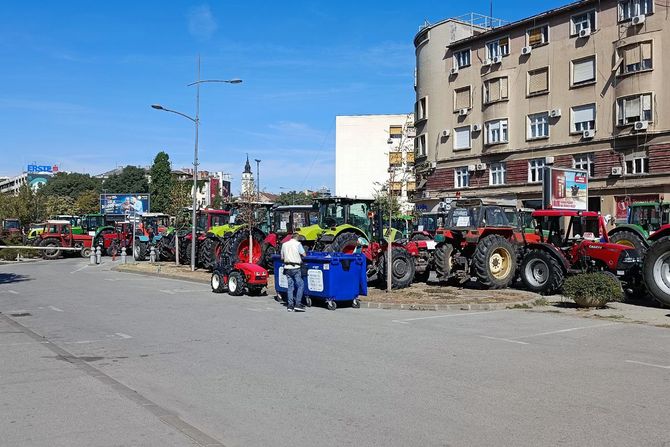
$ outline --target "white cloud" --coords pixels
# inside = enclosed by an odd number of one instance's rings
[[[209,5],[201,5],[190,10],[188,14],[188,28],[190,33],[195,37],[202,40],[207,40],[211,38],[218,28],[218,25]]]

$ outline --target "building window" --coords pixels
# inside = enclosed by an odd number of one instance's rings
[[[590,56],[590,57],[574,61],[572,61],[572,85],[575,86],[595,82],[596,78],[596,56]]]
[[[529,29],[527,32],[527,45],[532,47],[536,47],[545,44],[549,42],[549,27],[546,25]]]
[[[415,122],[419,122],[428,119],[427,101],[427,97],[423,97],[416,102],[415,107]]]
[[[622,98],[617,99],[617,124],[621,126],[634,123],[638,121],[651,121],[652,119],[651,94],[644,94]]]
[[[547,93],[549,90],[549,67],[545,67],[540,69],[534,70],[528,72],[528,86],[527,91],[529,96]]]
[[[486,104],[508,99],[508,77],[502,77],[485,81],[483,86],[484,92],[483,97],[485,105]]]
[[[490,167],[489,176],[489,181],[490,185],[494,186],[499,185],[504,185],[506,181],[506,167],[504,162],[500,162],[496,163],[492,163]]]
[[[629,20],[636,16],[643,15],[649,15],[653,13],[653,0],[624,0],[618,2],[618,9],[619,21],[624,21]]]
[[[471,130],[470,126],[463,126],[465,127],[454,128],[454,140],[453,146],[454,150],[467,149],[471,147]]]
[[[468,167],[468,166],[455,168],[454,173],[454,188],[465,188],[469,186],[469,174]]]
[[[595,130],[596,103],[579,106],[571,107],[571,132],[577,133],[578,132],[582,132],[586,130]]]
[[[593,153],[585,153],[583,154],[578,154],[573,156],[573,168],[583,170],[588,172],[589,177],[595,177],[595,165],[593,161]]]
[[[527,116],[528,121],[527,138],[530,139],[536,139],[545,138],[549,137],[549,121],[548,123],[549,116],[547,111],[542,113],[534,114]]]
[[[471,96],[471,86],[462,88],[454,90],[454,111],[457,112],[462,109],[467,108],[465,109],[469,109],[472,107]]]
[[[466,67],[471,65],[471,49],[459,51],[453,54],[453,66],[459,69]]]
[[[390,127],[389,125],[389,137],[392,138],[396,139],[398,138],[402,138],[402,126],[391,125]]]
[[[427,134],[423,134],[415,138],[415,152],[418,158],[419,157],[425,157],[427,154]]]
[[[498,120],[490,121],[486,123],[486,144],[491,144],[508,143],[508,123],[507,119]]]
[[[541,182],[543,178],[543,174],[545,163],[545,158],[539,158],[537,159],[533,159],[529,160],[528,165],[528,182],[532,183],[536,183]]]
[[[592,10],[581,14],[575,15],[571,17],[571,35],[578,35],[582,30],[587,29],[593,32],[596,28],[596,10]]]
[[[640,42],[620,48],[618,50],[620,68],[618,73],[621,75],[652,69],[652,44],[651,40],[646,42]]]
[[[487,54],[487,59],[490,61],[496,57],[500,57],[509,55],[510,50],[509,41],[509,37],[504,37],[497,40],[491,41],[486,44]]]
[[[626,174],[628,175],[645,174],[649,172],[648,157],[646,153],[633,153],[625,156],[625,162]]]

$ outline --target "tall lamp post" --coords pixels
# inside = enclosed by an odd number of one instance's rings
[[[196,85],[196,111],[195,118],[180,112],[166,108],[157,103],[150,106],[155,109],[177,114],[190,120],[195,124],[195,137],[193,171],[193,189],[192,212],[192,233],[191,256],[191,270],[195,272],[196,258],[196,244],[197,238],[196,234],[197,186],[198,164],[199,125],[200,89],[200,84],[207,83],[219,83],[238,84],[243,81],[239,79],[222,80],[216,79],[201,80],[200,77],[201,72],[200,67],[200,56],[198,59],[197,80],[187,85],[190,86]]]
[[[260,202],[260,180],[259,167],[261,160],[259,159],[255,159],[255,161],[257,165],[257,201]]]

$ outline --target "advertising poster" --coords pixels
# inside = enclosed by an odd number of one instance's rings
[[[628,207],[631,203],[638,202],[655,202],[659,200],[659,194],[653,194],[651,195],[644,195],[622,196],[615,196],[616,206],[616,211],[615,220],[625,222],[628,216]]]
[[[100,209],[103,214],[139,214],[151,211],[150,210],[150,194],[101,194],[100,199]]]
[[[220,190],[220,180],[217,178],[211,178],[210,181],[210,198],[209,203],[212,205],[217,194]]]
[[[588,210],[588,173],[585,171],[568,169],[546,168],[543,185],[545,201],[549,208],[554,209],[584,210]]]
[[[221,182],[221,186],[222,194],[221,192],[222,197],[226,198],[230,198],[231,196],[231,182],[229,181],[224,180]]]
[[[28,184],[31,189],[35,192],[45,185],[48,181],[51,176],[40,174],[28,174],[27,179]]]

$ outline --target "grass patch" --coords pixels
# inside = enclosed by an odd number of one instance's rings
[[[522,303],[520,304],[518,303],[511,306],[507,306],[507,309],[531,309],[534,308],[530,305],[526,303]]]
[[[551,304],[550,301],[543,297],[537,299],[531,303],[535,306],[548,306]]]

